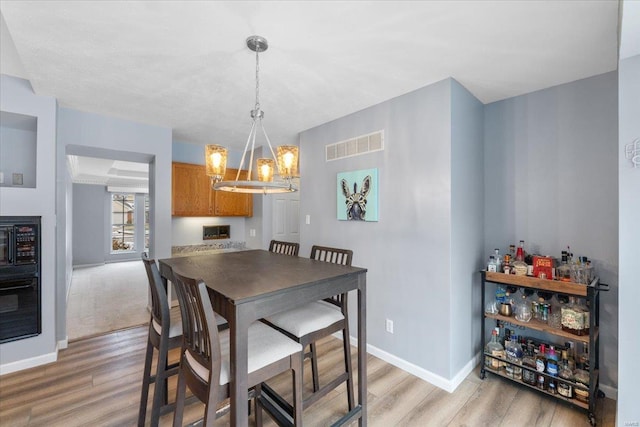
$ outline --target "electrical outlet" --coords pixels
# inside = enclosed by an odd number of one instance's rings
[[[256,235],[256,230],[254,229],[250,229],[250,237],[255,237]]]
[[[386,319],[386,332],[393,334],[394,333],[393,326],[393,321],[389,319]]]

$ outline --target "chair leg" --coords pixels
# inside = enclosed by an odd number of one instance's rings
[[[176,405],[174,413],[173,427],[182,427],[183,414],[184,410],[186,390],[186,380],[185,375],[183,370],[183,366],[185,366],[184,355],[182,354],[181,356],[179,372],[178,373],[178,379],[176,399]]]
[[[168,344],[167,339],[161,338],[158,352],[157,371],[155,379],[154,395],[153,399],[152,414],[151,422],[153,427],[158,425],[162,407],[167,401],[167,384],[168,380],[167,376],[168,354]]]
[[[316,392],[319,390],[319,378],[317,361],[317,357],[316,342],[310,343],[311,365],[312,371],[313,387],[313,391]]]
[[[149,390],[150,385],[151,381],[150,374],[151,376],[151,369],[154,347],[148,339],[145,358],[145,362],[140,403],[139,411],[138,424],[139,427],[143,427],[145,423],[146,414]]]
[[[304,362],[304,358],[302,354],[292,356],[292,383],[294,407],[294,411],[293,416],[294,426],[302,426],[303,402],[302,392],[303,386],[302,366]]]
[[[262,405],[260,399],[262,392],[262,388],[261,384],[257,384],[254,388],[255,393],[254,397],[255,409],[255,417],[256,427],[262,427],[263,423],[263,414]]]
[[[218,395],[217,390],[219,386],[209,384],[208,396],[207,401],[205,408],[205,413],[203,423],[203,427],[213,427],[215,423],[217,415]]]
[[[353,374],[350,344],[350,338],[349,334],[348,325],[343,329],[343,346],[344,354],[345,370],[347,374],[347,388],[348,408],[350,412],[354,407],[354,397]]]

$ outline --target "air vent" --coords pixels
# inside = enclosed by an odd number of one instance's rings
[[[331,144],[326,146],[326,161],[330,161],[348,157],[352,157],[376,151],[380,151],[384,149],[384,131],[378,131],[376,132]]]

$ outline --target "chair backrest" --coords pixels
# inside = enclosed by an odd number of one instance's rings
[[[162,284],[162,280],[158,269],[155,260],[148,258],[147,254],[143,252],[142,255],[142,259],[148,279],[152,305],[151,310],[153,320],[165,331],[169,331],[170,318],[168,300],[166,292]]]
[[[221,356],[217,325],[209,294],[203,281],[182,276],[174,272],[174,284],[180,305],[184,340],[183,345],[183,351],[187,351],[200,365],[209,371],[210,377],[206,379],[210,387],[210,393],[215,393],[218,387],[221,365]]]
[[[353,253],[351,250],[313,245],[312,248],[310,258],[316,260],[337,264],[351,266]],[[347,294],[345,293],[326,298],[323,300],[341,308],[342,311],[346,319],[347,313],[346,314],[347,306]]]
[[[351,266],[353,253],[351,250],[320,246],[316,245],[312,246],[310,258],[316,260],[337,264]]]
[[[294,256],[298,256],[299,250],[299,243],[271,240],[269,248],[270,252]]]

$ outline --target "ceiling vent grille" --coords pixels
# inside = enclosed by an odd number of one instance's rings
[[[331,161],[343,158],[356,156],[376,151],[382,151],[384,148],[384,131],[379,131],[331,144],[326,146],[326,161]]]

